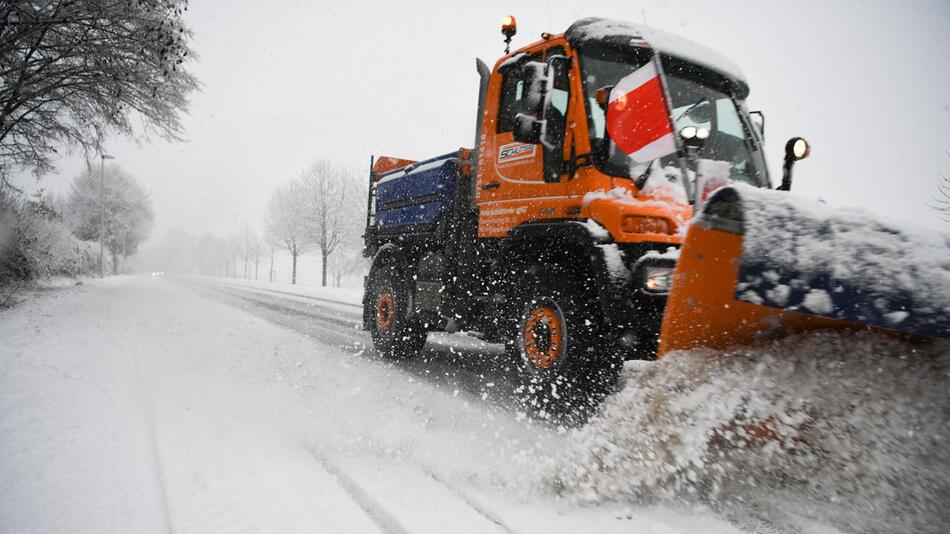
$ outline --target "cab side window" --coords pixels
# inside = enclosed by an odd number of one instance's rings
[[[521,104],[527,85],[527,74],[523,69],[515,67],[507,70],[503,76],[497,124],[497,133],[508,132],[514,130],[514,119],[521,109]],[[528,57],[525,61],[541,61],[541,54],[535,54]]]
[[[510,71],[505,77],[503,81],[497,125],[497,132],[507,132],[513,130],[515,116],[519,110],[519,106],[524,94],[525,81],[517,76],[515,72]]]

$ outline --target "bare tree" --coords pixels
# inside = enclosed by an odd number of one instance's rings
[[[295,181],[278,189],[272,197],[268,208],[267,223],[267,232],[272,241],[288,251],[292,259],[292,274],[291,283],[296,284],[297,264],[298,257],[309,250],[314,243],[310,238],[310,229],[307,219],[309,212],[309,205],[304,196],[303,186],[300,181]]]
[[[310,207],[307,219],[310,229],[310,234],[316,246],[320,250],[322,263],[322,286],[327,286],[328,261],[330,257],[339,247],[343,241],[353,234],[353,220],[360,218],[363,209],[354,178],[354,173],[348,169],[337,166],[326,160],[319,160],[300,178]]]
[[[258,280],[260,258],[263,245],[260,238],[256,232],[252,231],[246,222],[243,235],[236,238],[240,257],[243,259],[244,267],[244,279],[251,280],[251,273],[250,271],[252,263],[254,271],[253,276],[254,280]]]
[[[275,249],[275,245],[272,241],[268,245],[270,253],[270,261],[268,275],[268,282],[276,282],[276,274],[274,270]]]
[[[353,239],[349,239],[334,255],[329,261],[334,287],[340,287],[343,277],[360,273],[366,273],[369,267],[369,263],[367,259],[363,257],[361,243]]]
[[[188,0],[6,0],[0,4],[0,173],[4,180],[12,164],[33,167],[38,174],[52,169],[51,158],[59,146],[80,147],[88,154],[99,151],[104,137],[112,132],[135,137],[153,132],[170,139],[177,139],[181,131],[179,115],[187,107],[187,95],[198,87],[198,81],[183,68],[183,63],[194,56],[189,47],[191,33],[181,20]],[[146,127],[139,133],[132,126],[139,121]]]
[[[257,281],[259,274],[259,266],[262,252],[263,252],[264,243],[257,232],[251,232],[249,236],[249,247],[250,255],[253,259],[254,269],[254,280]]]
[[[251,249],[249,225],[245,223],[244,231],[242,236],[236,236],[234,239],[237,249],[238,254],[243,260],[243,277],[246,281],[249,277],[249,267],[251,255]]]
[[[938,173],[940,177],[937,184],[938,192],[938,196],[933,207],[944,221],[950,222],[950,179],[942,173]]]
[[[100,177],[98,172],[86,171],[74,179],[66,206],[67,218],[74,232],[80,239],[94,241],[99,239],[100,219],[104,230],[103,237],[104,246],[112,253],[113,273],[118,273],[120,255],[126,259],[137,251],[140,244],[148,235],[152,227],[154,216],[149,196],[136,181],[116,166],[112,166],[105,174],[103,192],[100,199]]]

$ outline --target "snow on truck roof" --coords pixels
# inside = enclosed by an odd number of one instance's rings
[[[748,93],[748,87],[745,77],[738,65],[717,52],[685,38],[648,26],[627,22],[594,17],[581,19],[572,24],[563,35],[574,46],[590,40],[595,40],[627,44],[633,41],[642,41],[661,53],[676,57],[702,66],[714,71],[741,85],[742,89],[741,93]]]

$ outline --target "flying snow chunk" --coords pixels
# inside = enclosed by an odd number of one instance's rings
[[[830,314],[833,310],[833,305],[830,296],[825,290],[819,289],[811,289],[805,296],[803,304],[806,308],[818,314]]]

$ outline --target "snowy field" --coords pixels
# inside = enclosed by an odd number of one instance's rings
[[[917,346],[872,335],[824,334],[792,338],[765,348],[722,354],[696,350],[628,369],[625,385],[586,426],[574,427],[535,419],[514,398],[499,351],[465,336],[431,336],[426,352],[417,360],[395,364],[377,359],[359,325],[358,295],[207,279],[169,280],[159,277],[121,277],[35,291],[14,309],[0,312],[0,532],[651,532],[944,532],[950,520],[944,504],[950,501],[950,394],[950,353],[945,346]]]

